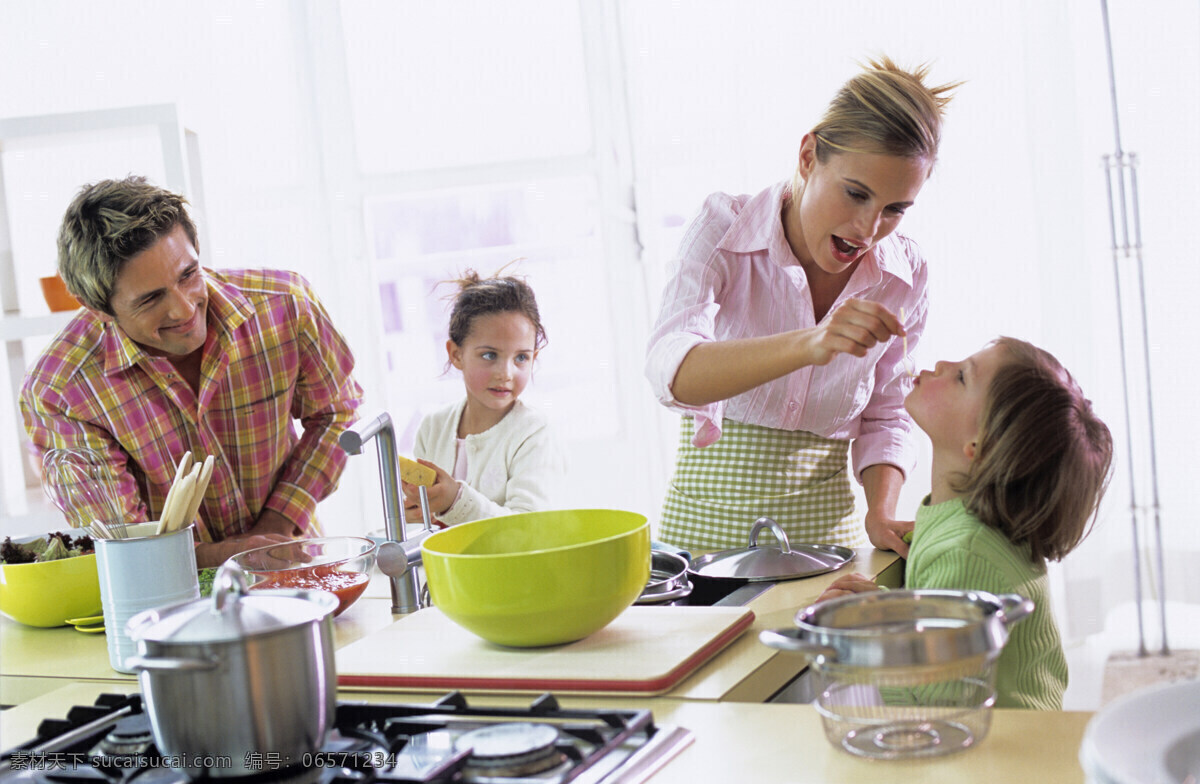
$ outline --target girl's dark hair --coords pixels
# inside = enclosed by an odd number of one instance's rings
[[[450,318],[448,338],[461,347],[471,333],[472,326],[476,318],[496,313],[517,312],[527,317],[535,328],[535,350],[539,350],[547,344],[547,338],[540,317],[533,289],[520,277],[497,275],[483,280],[476,271],[468,269],[462,278],[448,282],[458,286],[457,294],[452,295],[453,301]]]
[[[1089,401],[1066,369],[1049,353],[1021,340],[1003,337],[993,342],[1006,348],[1011,360],[998,370],[991,383],[981,419],[980,436],[975,457],[967,473],[959,477],[953,488],[962,495],[965,507],[987,524],[1003,532],[1016,545],[1028,544],[1033,561],[1060,560],[1088,535],[1109,480],[1114,447],[1109,429],[1095,414]]]

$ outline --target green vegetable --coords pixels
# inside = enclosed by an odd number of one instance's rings
[[[201,597],[209,597],[211,594],[213,582],[217,568],[206,568],[198,571],[198,579]]]
[[[22,564],[61,559],[94,552],[94,544],[92,538],[85,535],[74,538],[64,532],[56,532],[29,542],[19,543],[12,541],[11,537],[5,537],[0,546],[0,563],[11,564]],[[56,548],[49,558],[45,554],[49,548]],[[56,549],[62,547],[62,552]]]
[[[913,539],[913,531],[909,531],[904,533],[901,537],[902,541],[906,543],[911,544]]]
[[[70,557],[71,553],[61,539],[56,537],[51,537],[48,544],[40,555],[36,559],[37,562],[44,562],[64,559]]]

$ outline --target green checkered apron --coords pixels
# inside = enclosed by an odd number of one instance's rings
[[[721,439],[701,450],[690,444],[694,429],[693,417],[682,417],[675,474],[666,493],[658,539],[686,550],[705,551],[747,547],[750,528],[759,517],[768,516],[781,525],[792,543],[815,543],[861,547],[869,545],[861,517],[857,514],[848,469],[849,441],[825,438],[805,431],[788,431],[724,420]]]

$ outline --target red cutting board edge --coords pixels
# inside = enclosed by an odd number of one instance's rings
[[[623,679],[610,680],[553,678],[520,680],[509,678],[452,676],[338,675],[338,687],[350,690],[422,690],[467,689],[482,691],[521,692],[592,693],[600,692],[631,693],[650,696],[659,695],[671,689],[736,640],[752,625],[756,617],[752,610],[747,611],[706,644],[670,671],[656,678],[639,680]]]

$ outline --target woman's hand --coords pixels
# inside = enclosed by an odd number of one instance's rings
[[[903,558],[907,558],[909,553],[909,543],[903,538],[906,533],[911,533],[914,527],[914,521],[900,521],[881,516],[875,516],[869,511],[865,519],[865,525],[869,540],[877,548],[883,550],[893,550]]]
[[[431,515],[435,517],[445,513],[457,499],[460,489],[458,481],[444,470],[430,461],[418,458],[418,462],[433,469],[437,474],[434,484],[426,487]],[[401,481],[401,487],[404,497],[404,512],[406,523],[423,523],[420,506],[418,486]]]
[[[846,353],[858,357],[865,357],[868,351],[878,343],[905,334],[904,328],[896,316],[883,305],[869,300],[849,299],[839,304],[829,315],[813,328],[801,331],[804,350],[808,360],[804,365],[827,365],[838,353]]]
[[[702,342],[693,347],[684,358],[671,385],[672,394],[679,403],[689,406],[701,406],[736,396],[807,366],[828,364],[837,353],[845,353],[864,358],[870,348],[893,335],[902,335],[906,333],[898,319],[885,307],[872,301],[851,299],[842,303],[815,327],[750,338]]]
[[[896,507],[905,476],[902,471],[892,464],[879,463],[862,468],[861,478],[868,509],[864,521],[869,540],[878,549],[893,550],[903,557],[908,556],[908,543],[901,538],[904,533],[912,531],[914,525],[913,521],[896,521]]]
[[[819,596],[817,601],[822,601],[847,595],[879,590],[879,586],[867,576],[859,573],[852,573],[839,578],[829,585],[823,593]]]

